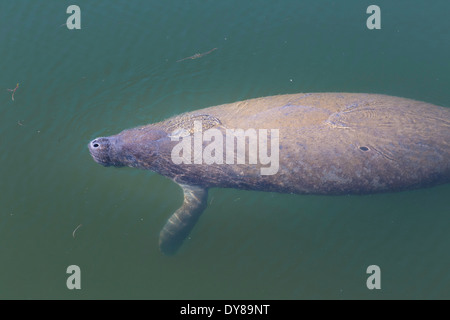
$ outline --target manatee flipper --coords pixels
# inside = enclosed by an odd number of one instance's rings
[[[207,205],[207,197],[208,193],[207,189],[195,186],[185,185],[179,185],[182,187],[184,194],[184,201],[182,206],[170,217],[160,233],[159,240],[159,247],[162,252],[167,255],[174,254],[179,248],[194,226]]]

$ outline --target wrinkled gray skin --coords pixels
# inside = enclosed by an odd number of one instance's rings
[[[95,161],[105,166],[126,166],[155,171],[170,178],[181,186],[184,192],[184,203],[169,219],[160,234],[160,248],[163,253],[170,254],[176,252],[193,227],[207,205],[207,190],[212,187],[231,188],[302,194],[342,195],[400,191],[450,182],[450,109],[408,99],[372,94],[326,93],[272,96],[216,106],[176,116],[165,121],[124,131],[114,136],[97,138],[89,143],[89,150]],[[180,129],[193,130],[195,120],[202,120],[204,130],[215,127],[225,133],[225,129],[279,129],[279,171],[274,175],[263,176],[260,172],[261,165],[235,164],[189,164],[175,165],[171,159],[171,150],[178,142],[170,140],[170,134]]]

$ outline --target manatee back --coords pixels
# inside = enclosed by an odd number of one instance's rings
[[[174,168],[182,183],[200,184],[207,187],[213,186],[296,193],[331,194],[347,194],[395,191],[448,182],[450,178],[450,109],[408,99],[374,94],[332,93],[312,93],[274,96],[254,99],[216,106],[184,114],[170,119],[160,124],[168,129],[183,127],[192,132],[194,120],[203,119],[204,128],[237,129],[278,129],[280,134],[279,171],[274,176],[261,176],[260,165],[196,165]]]

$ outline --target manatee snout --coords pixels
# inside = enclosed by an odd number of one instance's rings
[[[112,137],[100,137],[91,141],[88,145],[89,150],[91,155],[96,162],[104,166],[110,166],[114,164],[111,158],[112,144]]]

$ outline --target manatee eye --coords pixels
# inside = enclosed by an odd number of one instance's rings
[[[99,145],[96,141],[95,139],[92,143],[92,146],[95,148],[99,147]]]
[[[358,148],[363,151],[368,151],[369,149],[369,148],[365,146],[362,146]]]

